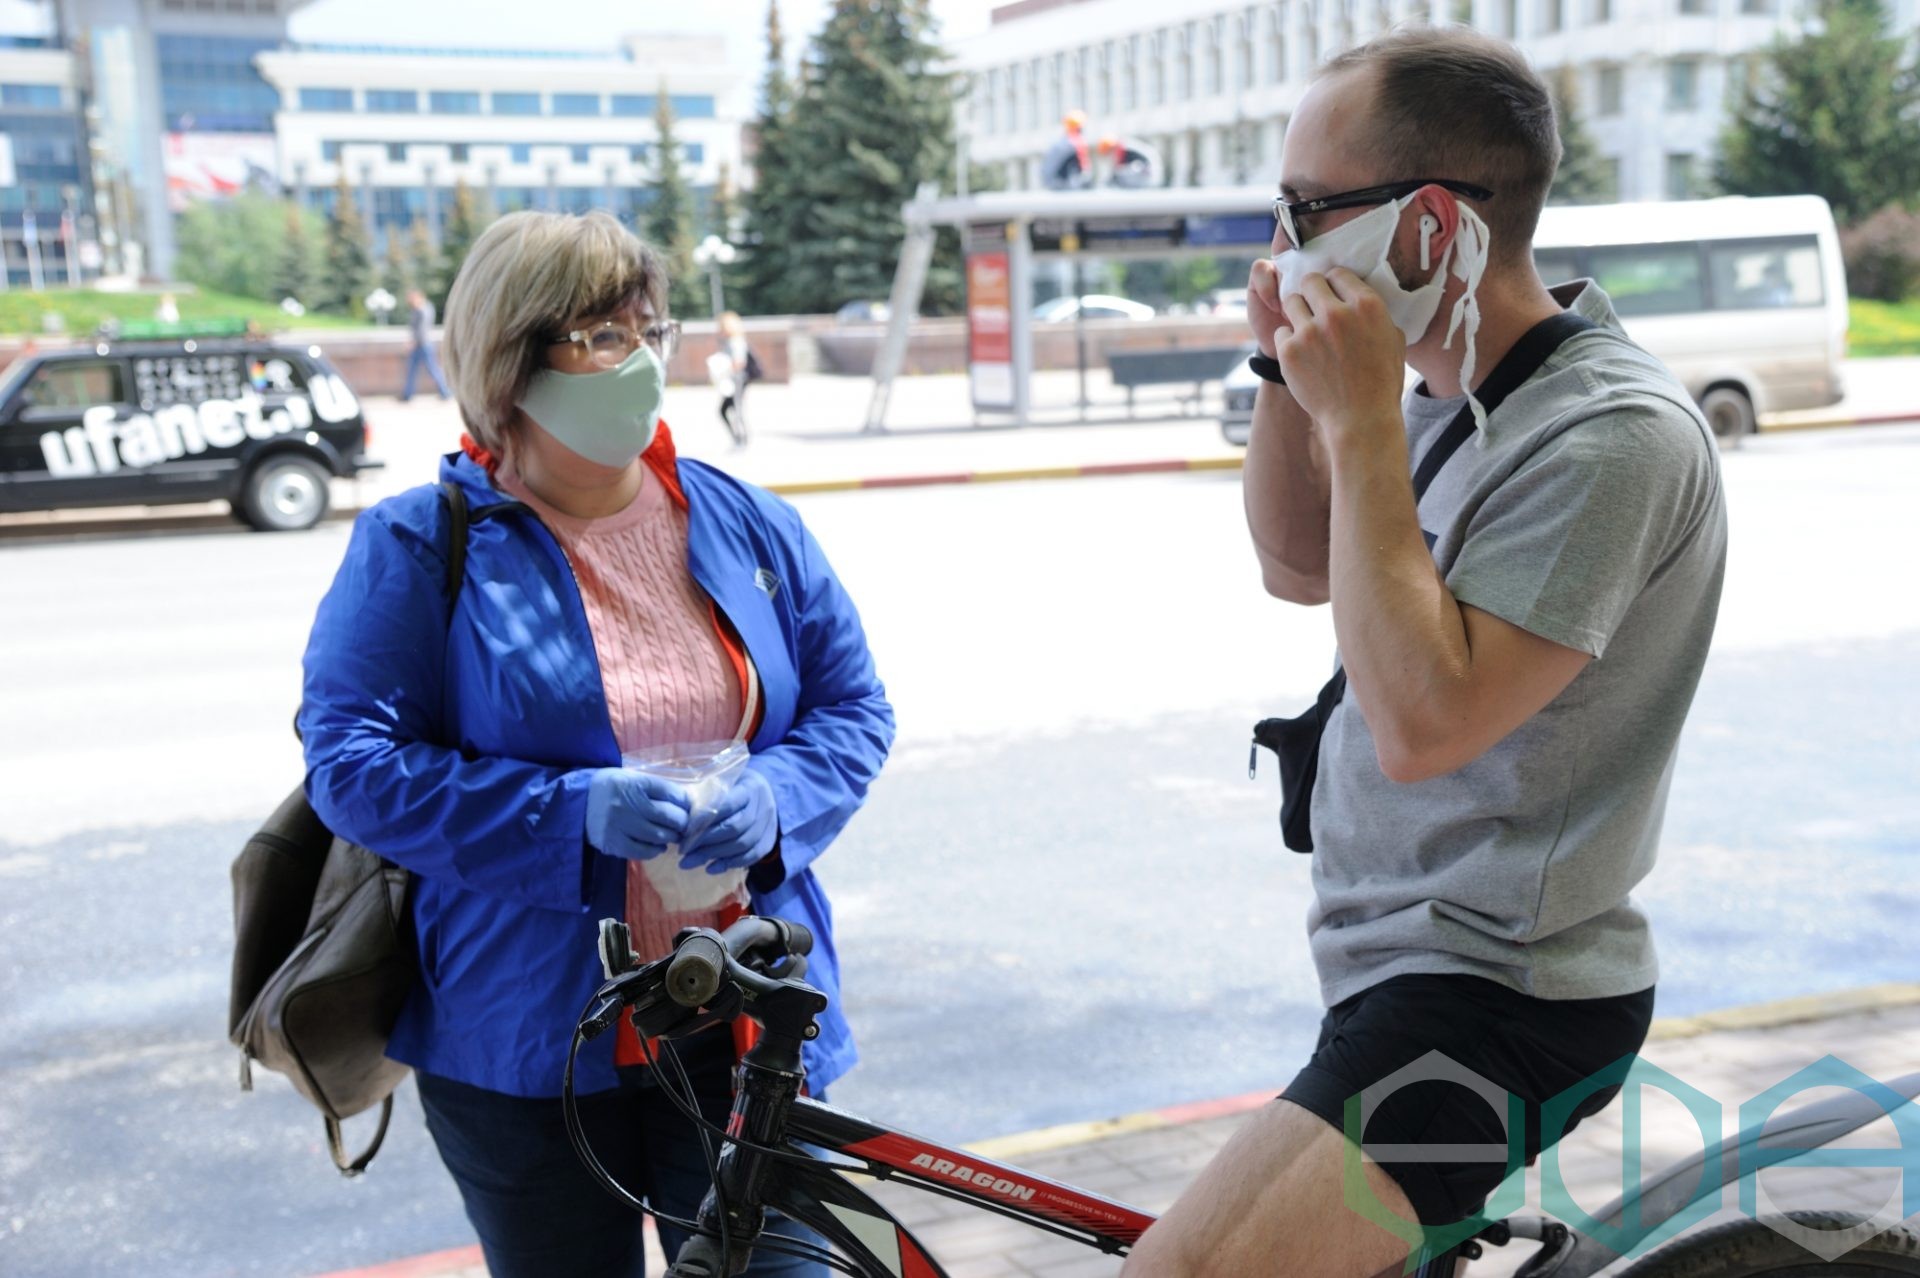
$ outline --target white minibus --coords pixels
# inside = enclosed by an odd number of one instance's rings
[[[1841,399],[1848,316],[1845,276],[1834,221],[1827,203],[1819,196],[1723,197],[1697,201],[1550,207],[1544,211],[1535,239],[1535,261],[1547,284],[1591,277],[1608,294],[1629,336],[1668,366],[1689,390],[1724,443],[1756,430],[1759,414],[1829,405]]]

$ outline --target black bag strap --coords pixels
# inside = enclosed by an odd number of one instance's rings
[[[1506,354],[1474,395],[1488,418],[1513,391],[1530,379],[1561,345],[1575,335],[1596,327],[1592,321],[1565,309],[1530,328]],[[1464,405],[1422,459],[1412,479],[1416,504],[1452,456],[1476,429],[1471,403]]]
[[[340,1120],[330,1117],[324,1119],[330,1154],[339,1171],[346,1177],[358,1176],[364,1171],[381,1146],[388,1129],[394,1101],[390,1094],[381,1101],[381,1110],[377,1128],[362,1152],[350,1159],[347,1154]]]
[[[449,508],[450,528],[445,589],[450,614],[462,590],[468,549],[468,533],[471,525],[510,512],[534,513],[530,507],[520,501],[507,501],[489,504],[474,513],[461,486],[456,481],[446,480],[440,483]]]

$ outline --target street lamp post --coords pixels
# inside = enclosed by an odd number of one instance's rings
[[[693,258],[697,266],[705,269],[709,272],[710,294],[713,316],[718,317],[724,309],[724,302],[721,269],[735,260],[736,250],[731,244],[714,235],[708,235],[693,251]]]

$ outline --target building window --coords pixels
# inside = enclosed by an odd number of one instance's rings
[[[1114,109],[1114,91],[1112,65],[1114,54],[1109,46],[1100,50],[1095,76],[1095,88],[1093,100],[1095,112],[1102,116],[1111,114]]]
[[[1166,100],[1166,48],[1168,41],[1163,33],[1156,33],[1153,42],[1150,64],[1149,99],[1150,105],[1163,105]]]
[[[1677,200],[1691,199],[1695,193],[1695,169],[1696,157],[1690,153],[1669,153],[1665,160],[1665,191],[1667,198]]]
[[[1693,59],[1674,59],[1668,63],[1666,105],[1668,111],[1690,111],[1696,109],[1698,101],[1699,62]]]
[[[280,93],[263,79],[253,62],[258,54],[276,48],[278,41],[247,37],[159,34],[156,39],[164,127],[173,131],[272,133],[274,116],[282,106]]]
[[[552,111],[555,116],[597,116],[602,114],[602,100],[599,94],[557,93],[552,96]]]
[[[623,117],[649,117],[654,114],[656,107],[656,94],[613,94],[611,98],[611,115]]]
[[[9,107],[39,109],[60,109],[63,105],[61,88],[57,85],[21,84],[0,84],[0,104]]]
[[[1288,51],[1285,30],[1285,20],[1279,11],[1268,11],[1269,33],[1268,38],[1269,80],[1273,83],[1282,83],[1288,78]]]
[[[1224,90],[1224,54],[1221,38],[1216,24],[1215,28],[1208,33],[1205,43],[1203,70],[1204,95],[1211,97],[1220,95]]]
[[[1194,94],[1194,67],[1193,46],[1195,38],[1190,24],[1187,30],[1176,35],[1175,40],[1174,97],[1176,101],[1190,101]]]
[[[1139,82],[1137,62],[1137,41],[1130,38],[1122,53],[1120,92],[1120,111],[1127,112],[1135,110],[1139,102]]]
[[[468,115],[481,114],[481,100],[479,92],[457,91],[432,91],[429,96],[429,109],[434,114]]]
[[[1255,22],[1249,17],[1240,24],[1236,49],[1237,77],[1237,88],[1251,88],[1256,80]]]
[[[631,144],[628,148],[630,161],[637,164],[649,162],[651,152],[651,144]]]
[[[1741,0],[1741,13],[1749,15],[1773,15],[1778,12],[1776,0]]]
[[[525,143],[515,143],[509,145],[510,161],[515,164],[525,165],[531,163],[531,144]]]
[[[680,145],[683,162],[696,165],[704,163],[705,151],[704,144],[699,142],[689,142]]]
[[[1591,16],[1591,22],[1598,24],[1610,22],[1613,17],[1612,0],[1593,0]]]
[[[1541,0],[1542,33],[1557,33],[1563,29],[1563,8],[1564,0]]]
[[[1520,34],[1519,0],[1502,0],[1502,35],[1509,39],[1517,39]]]
[[[453,143],[449,145],[450,161],[456,163],[465,163],[469,161],[470,155],[470,147],[468,143]]]
[[[1601,117],[1613,117],[1621,114],[1623,107],[1623,90],[1624,72],[1622,67],[1617,65],[1601,65],[1597,73],[1597,115]]]
[[[330,163],[336,163],[340,161],[342,143],[338,141],[322,141],[321,150],[323,161]]]
[[[1048,119],[1046,123],[1050,126],[1061,120],[1065,112],[1063,98],[1066,91],[1065,76],[1065,54],[1056,54],[1047,65],[1045,80],[1047,95]]]
[[[385,149],[386,157],[389,162],[397,164],[406,162],[406,143],[387,143]]]
[[[588,145],[584,144],[569,145],[570,162],[576,165],[585,165],[590,163],[590,150]]]
[[[1454,25],[1465,26],[1473,25],[1473,0],[1453,0],[1451,14],[1451,20]],[[1383,29],[1387,24],[1382,22]]]
[[[1678,13],[1685,15],[1707,15],[1711,13],[1711,0],[1678,0]]]
[[[328,112],[351,112],[354,108],[354,97],[352,89],[340,88],[301,88],[298,97],[301,111]]]
[[[670,96],[670,105],[675,117],[681,119],[693,119],[714,118],[716,114],[716,99],[711,95],[693,95],[678,94]]]
[[[491,109],[495,115],[521,116],[537,116],[541,114],[541,95],[536,92],[494,92],[491,96]]]
[[[365,93],[366,111],[378,113],[417,113],[419,109],[419,96],[416,90],[368,89]]]

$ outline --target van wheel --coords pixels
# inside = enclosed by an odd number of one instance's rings
[[[1701,398],[1700,407],[1717,440],[1725,448],[1738,447],[1744,437],[1755,432],[1757,428],[1756,416],[1750,399],[1745,392],[1736,388],[1723,386],[1711,389]]]
[[[329,504],[328,476],[324,468],[311,459],[293,454],[282,454],[270,457],[256,466],[244,481],[239,504],[243,520],[259,531],[295,531],[310,528],[325,515]]]

